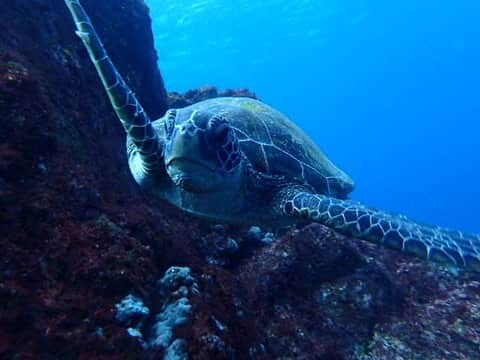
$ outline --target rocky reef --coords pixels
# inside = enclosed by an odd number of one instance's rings
[[[478,274],[458,273],[356,240],[345,238],[320,225],[309,225],[280,232],[212,224],[191,217],[139,191],[126,166],[124,135],[84,49],[73,33],[73,25],[62,0],[5,0],[0,5],[0,359],[125,359],[129,358],[218,359],[477,359],[480,352],[480,278]],[[152,118],[160,117],[169,105],[184,106],[211,96],[256,96],[247,90],[229,90],[222,93],[212,87],[168,96],[157,68],[148,10],[142,0],[82,0],[114,60]]]
[[[219,91],[215,86],[210,85],[206,85],[197,89],[192,89],[184,93],[184,94],[176,92],[170,92],[168,95],[168,102],[169,108],[182,108],[200,101],[217,97],[229,97],[233,96],[240,97],[248,97],[258,99],[255,93],[252,92],[248,89],[228,89],[223,91]]]

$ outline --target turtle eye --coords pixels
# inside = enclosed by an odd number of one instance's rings
[[[225,145],[229,140],[231,136],[231,129],[227,120],[223,116],[219,115],[216,115],[209,119],[208,125],[210,137],[215,143],[221,146]]]
[[[208,121],[208,135],[207,140],[216,153],[220,168],[227,172],[231,172],[239,165],[241,157],[235,131],[230,125],[228,121],[221,115],[215,115]]]
[[[228,124],[228,121],[221,115],[215,115],[211,117],[208,122],[208,127],[212,129],[216,129],[217,128],[221,125],[224,124]]]
[[[168,111],[164,124],[164,128],[166,137],[169,138],[170,138],[173,132],[175,125],[176,116],[177,114],[175,109],[172,109]]]
[[[221,124],[215,131],[215,137],[218,144],[224,145],[228,143],[230,139],[231,135],[231,128],[226,124]]]

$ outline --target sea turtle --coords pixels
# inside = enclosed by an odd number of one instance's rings
[[[171,109],[161,118],[152,122],[109,58],[89,18],[78,0],[65,0],[76,25],[78,35],[82,40],[94,64],[114,108],[127,134],[127,147],[129,167],[136,182],[151,193],[190,213],[215,221],[277,226],[291,224],[303,220],[321,223],[345,235],[366,240],[410,253],[425,259],[480,272],[480,235],[471,235],[416,223],[403,216],[390,214],[347,199],[354,186],[352,179],[332,163],[306,134],[284,115],[259,101],[245,98],[219,98],[203,101],[181,109]]]

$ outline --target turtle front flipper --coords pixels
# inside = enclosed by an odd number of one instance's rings
[[[466,268],[468,270],[480,272],[480,236],[464,234],[458,231],[452,231],[438,227],[433,227],[416,223],[401,215],[393,215],[377,209],[367,207],[354,201],[336,199],[323,195],[311,193],[300,188],[289,188],[281,191],[276,199],[276,211],[284,215],[307,219],[323,224],[345,235],[366,240],[405,252],[430,261]]]
[[[89,18],[79,0],[64,0],[70,11],[75,23],[77,29],[76,33],[82,40],[98,73],[115,111],[127,133],[130,143],[134,145],[142,161],[142,165],[143,171],[148,172],[155,170],[161,161],[162,145],[156,132],[153,127],[149,118],[133,93],[123,79],[110,59]]]

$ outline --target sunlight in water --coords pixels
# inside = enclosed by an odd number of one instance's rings
[[[476,214],[480,213],[480,163],[477,158],[480,104],[478,97],[480,50],[480,1],[462,0],[454,3],[444,0],[388,2],[373,0],[350,1],[344,0],[266,0],[262,1],[186,0],[149,0],[162,73],[169,88],[182,91],[209,83],[221,87],[248,87],[258,94],[263,100],[290,116],[322,147],[336,163],[355,178],[357,185],[354,197],[370,204],[407,214],[432,223],[479,232],[480,226]]]

